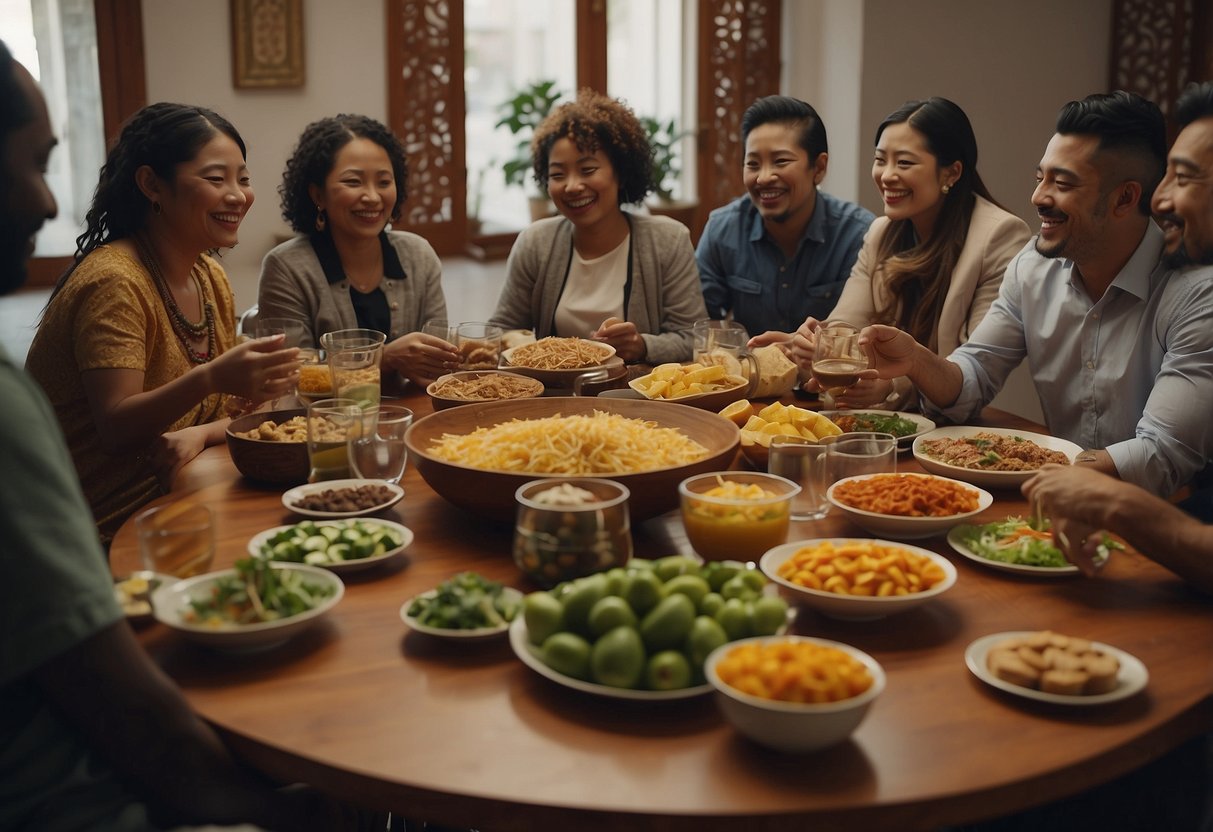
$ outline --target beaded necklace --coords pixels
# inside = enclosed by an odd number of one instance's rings
[[[215,356],[217,343],[214,308],[212,303],[206,297],[201,283],[194,268],[189,271],[203,306],[203,319],[195,323],[189,320],[178,305],[165,279],[152,249],[142,235],[135,235],[134,240],[143,265],[151,275],[166,308],[173,329],[180,341],[189,360],[195,364],[207,363]],[[205,352],[196,352],[191,341],[206,334],[207,346]]]

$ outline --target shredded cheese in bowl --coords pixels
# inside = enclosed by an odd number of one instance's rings
[[[708,457],[708,450],[675,428],[660,428],[653,422],[595,410],[592,414],[550,417],[527,420],[516,419],[490,427],[481,427],[468,434],[446,434],[434,441],[429,450],[436,459],[492,471],[573,475],[634,473],[688,464]]]

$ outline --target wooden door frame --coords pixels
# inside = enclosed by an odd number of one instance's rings
[[[146,85],[142,20],[140,0],[93,0],[104,134],[107,147],[117,137],[124,120],[146,104]],[[72,261],[72,256],[34,257],[29,260],[27,285],[33,287],[53,286]]]

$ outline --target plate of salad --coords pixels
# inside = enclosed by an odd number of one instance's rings
[[[915,438],[936,428],[935,422],[920,414],[915,413],[865,409],[843,410],[822,411],[822,414],[836,424],[844,433],[859,432],[873,432],[888,433],[898,438],[898,448],[901,452],[910,450]]]
[[[325,569],[300,563],[277,562],[251,557],[236,561],[235,568],[210,573],[160,586],[152,597],[153,613],[157,620],[192,640],[211,647],[242,652],[269,648],[286,641],[315,624],[339,602],[344,593],[344,585],[337,575]]]
[[[1079,569],[1068,561],[1060,549],[1054,545],[1048,521],[1044,519],[1037,528],[1026,519],[1011,515],[1004,520],[980,525],[961,524],[952,528],[947,536],[947,540],[954,550],[963,556],[984,566],[1016,574],[1043,577],[1056,577],[1080,574]],[[1098,566],[1107,561],[1111,548],[1120,548],[1120,544],[1106,538],[1099,549]]]
[[[470,640],[496,637],[508,632],[511,622],[521,613],[523,594],[517,590],[486,578],[474,572],[461,572],[434,588],[407,601],[400,610],[402,620],[414,631],[437,637]]]

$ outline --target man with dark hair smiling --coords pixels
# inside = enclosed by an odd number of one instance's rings
[[[355,814],[307,788],[276,791],[237,766],[213,731],[192,712],[183,697],[140,647],[116,602],[109,570],[54,414],[40,389],[0,350],[0,454],[6,469],[0,480],[0,681],[0,830],[151,830],[182,823],[251,821],[274,829],[357,829]],[[9,292],[22,284],[34,234],[57,209],[44,177],[54,139],[44,101],[33,79],[0,42],[0,291]]]
[[[1037,170],[1037,186],[1032,199],[1042,222],[1038,236],[1009,263],[998,300],[967,342],[945,359],[917,344],[909,335],[889,326],[870,326],[860,334],[873,362],[868,377],[908,376],[919,389],[925,408],[959,424],[970,420],[994,397],[1013,368],[1027,357],[1049,431],[1088,449],[1076,461],[1166,496],[1203,468],[1213,451],[1213,372],[1213,282],[1205,274],[1174,270],[1162,261],[1164,235],[1150,219],[1150,199],[1166,168],[1165,124],[1157,106],[1132,93],[1094,95],[1065,105]]]
[[[743,115],[741,126],[744,147],[743,180],[748,193],[711,213],[696,252],[705,302],[710,317],[722,318],[730,313],[753,336],[769,331],[792,332],[808,316],[823,319],[834,307],[862,246],[863,238],[874,218],[872,212],[816,189],[828,171],[828,148],[825,127],[815,110],[806,102],[784,96],[769,96],[756,100]]]

